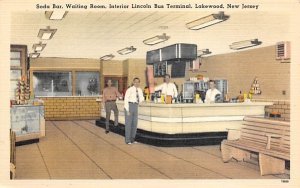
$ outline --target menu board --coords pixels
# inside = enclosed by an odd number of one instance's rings
[[[166,75],[167,71],[167,62],[157,62],[159,63],[154,63],[153,65],[154,73],[154,77],[162,77]]]
[[[186,63],[185,61],[180,61],[182,62],[176,62],[172,63],[171,74],[172,78],[178,78],[185,77]]]

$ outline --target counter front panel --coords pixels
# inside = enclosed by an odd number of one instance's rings
[[[204,104],[167,104],[145,103],[139,105],[139,116],[138,129],[156,133],[171,134],[201,133],[214,132],[227,132],[228,128],[240,129],[244,116],[264,116],[265,112],[265,106],[272,105],[270,102],[251,102],[249,103],[226,103]],[[117,104],[119,111],[119,121],[121,124],[125,124],[124,109],[123,101],[118,101]],[[103,108],[100,115],[105,118],[105,111]],[[114,120],[113,111],[111,115],[111,120]]]

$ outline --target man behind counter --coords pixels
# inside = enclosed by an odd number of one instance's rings
[[[211,88],[207,90],[205,98],[205,103],[214,103],[216,99],[217,94],[218,95],[221,95],[221,93],[217,88],[216,90],[216,85],[214,80],[209,80],[209,88]]]
[[[172,96],[172,98],[176,98],[178,94],[178,92],[175,84],[174,83],[170,83],[170,75],[168,74],[166,74],[164,78],[164,83],[160,85],[155,87],[155,91],[161,90],[161,94],[165,95],[166,96]]]

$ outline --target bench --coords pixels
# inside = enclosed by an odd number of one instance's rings
[[[221,147],[222,155],[223,162],[228,162],[232,159],[239,161],[245,161],[250,160],[250,155],[253,153],[258,153],[258,158],[260,171],[261,175],[274,174],[283,174],[285,171],[285,161],[290,161],[290,122],[279,121],[256,117],[245,117],[243,121],[242,129],[237,132],[239,138],[235,139],[237,134],[235,134],[229,130],[227,140],[223,140],[221,143]]]
[[[16,135],[14,131],[10,130],[10,177],[11,179],[15,179],[16,173],[16,144],[15,146],[16,140]]]

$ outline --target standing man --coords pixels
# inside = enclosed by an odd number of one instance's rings
[[[110,79],[108,80],[107,81],[107,86],[103,91],[103,101],[106,113],[106,123],[105,121],[106,128],[105,132],[106,134],[109,133],[109,123],[111,112],[111,110],[113,110],[115,119],[114,125],[117,126],[118,124],[118,114],[119,112],[116,104],[116,100],[119,96],[121,98],[122,96],[115,87],[112,87],[112,80]]]
[[[209,80],[209,88],[211,88],[207,90],[205,97],[205,103],[214,103],[216,98],[216,95],[219,95],[217,94],[221,95],[221,93],[217,88],[216,90],[216,85],[214,80]]]
[[[135,140],[136,133],[137,129],[138,117],[138,107],[139,103],[143,102],[144,98],[143,93],[141,88],[139,88],[140,83],[140,79],[138,78],[134,78],[133,81],[133,86],[127,89],[124,99],[125,119],[125,140],[126,144],[136,143]]]
[[[172,99],[176,98],[178,94],[178,92],[175,84],[170,82],[170,75],[168,74],[166,74],[164,78],[164,83],[156,87],[155,86],[155,91],[161,90],[162,91],[161,94],[165,95],[165,97],[168,95],[172,96]]]

